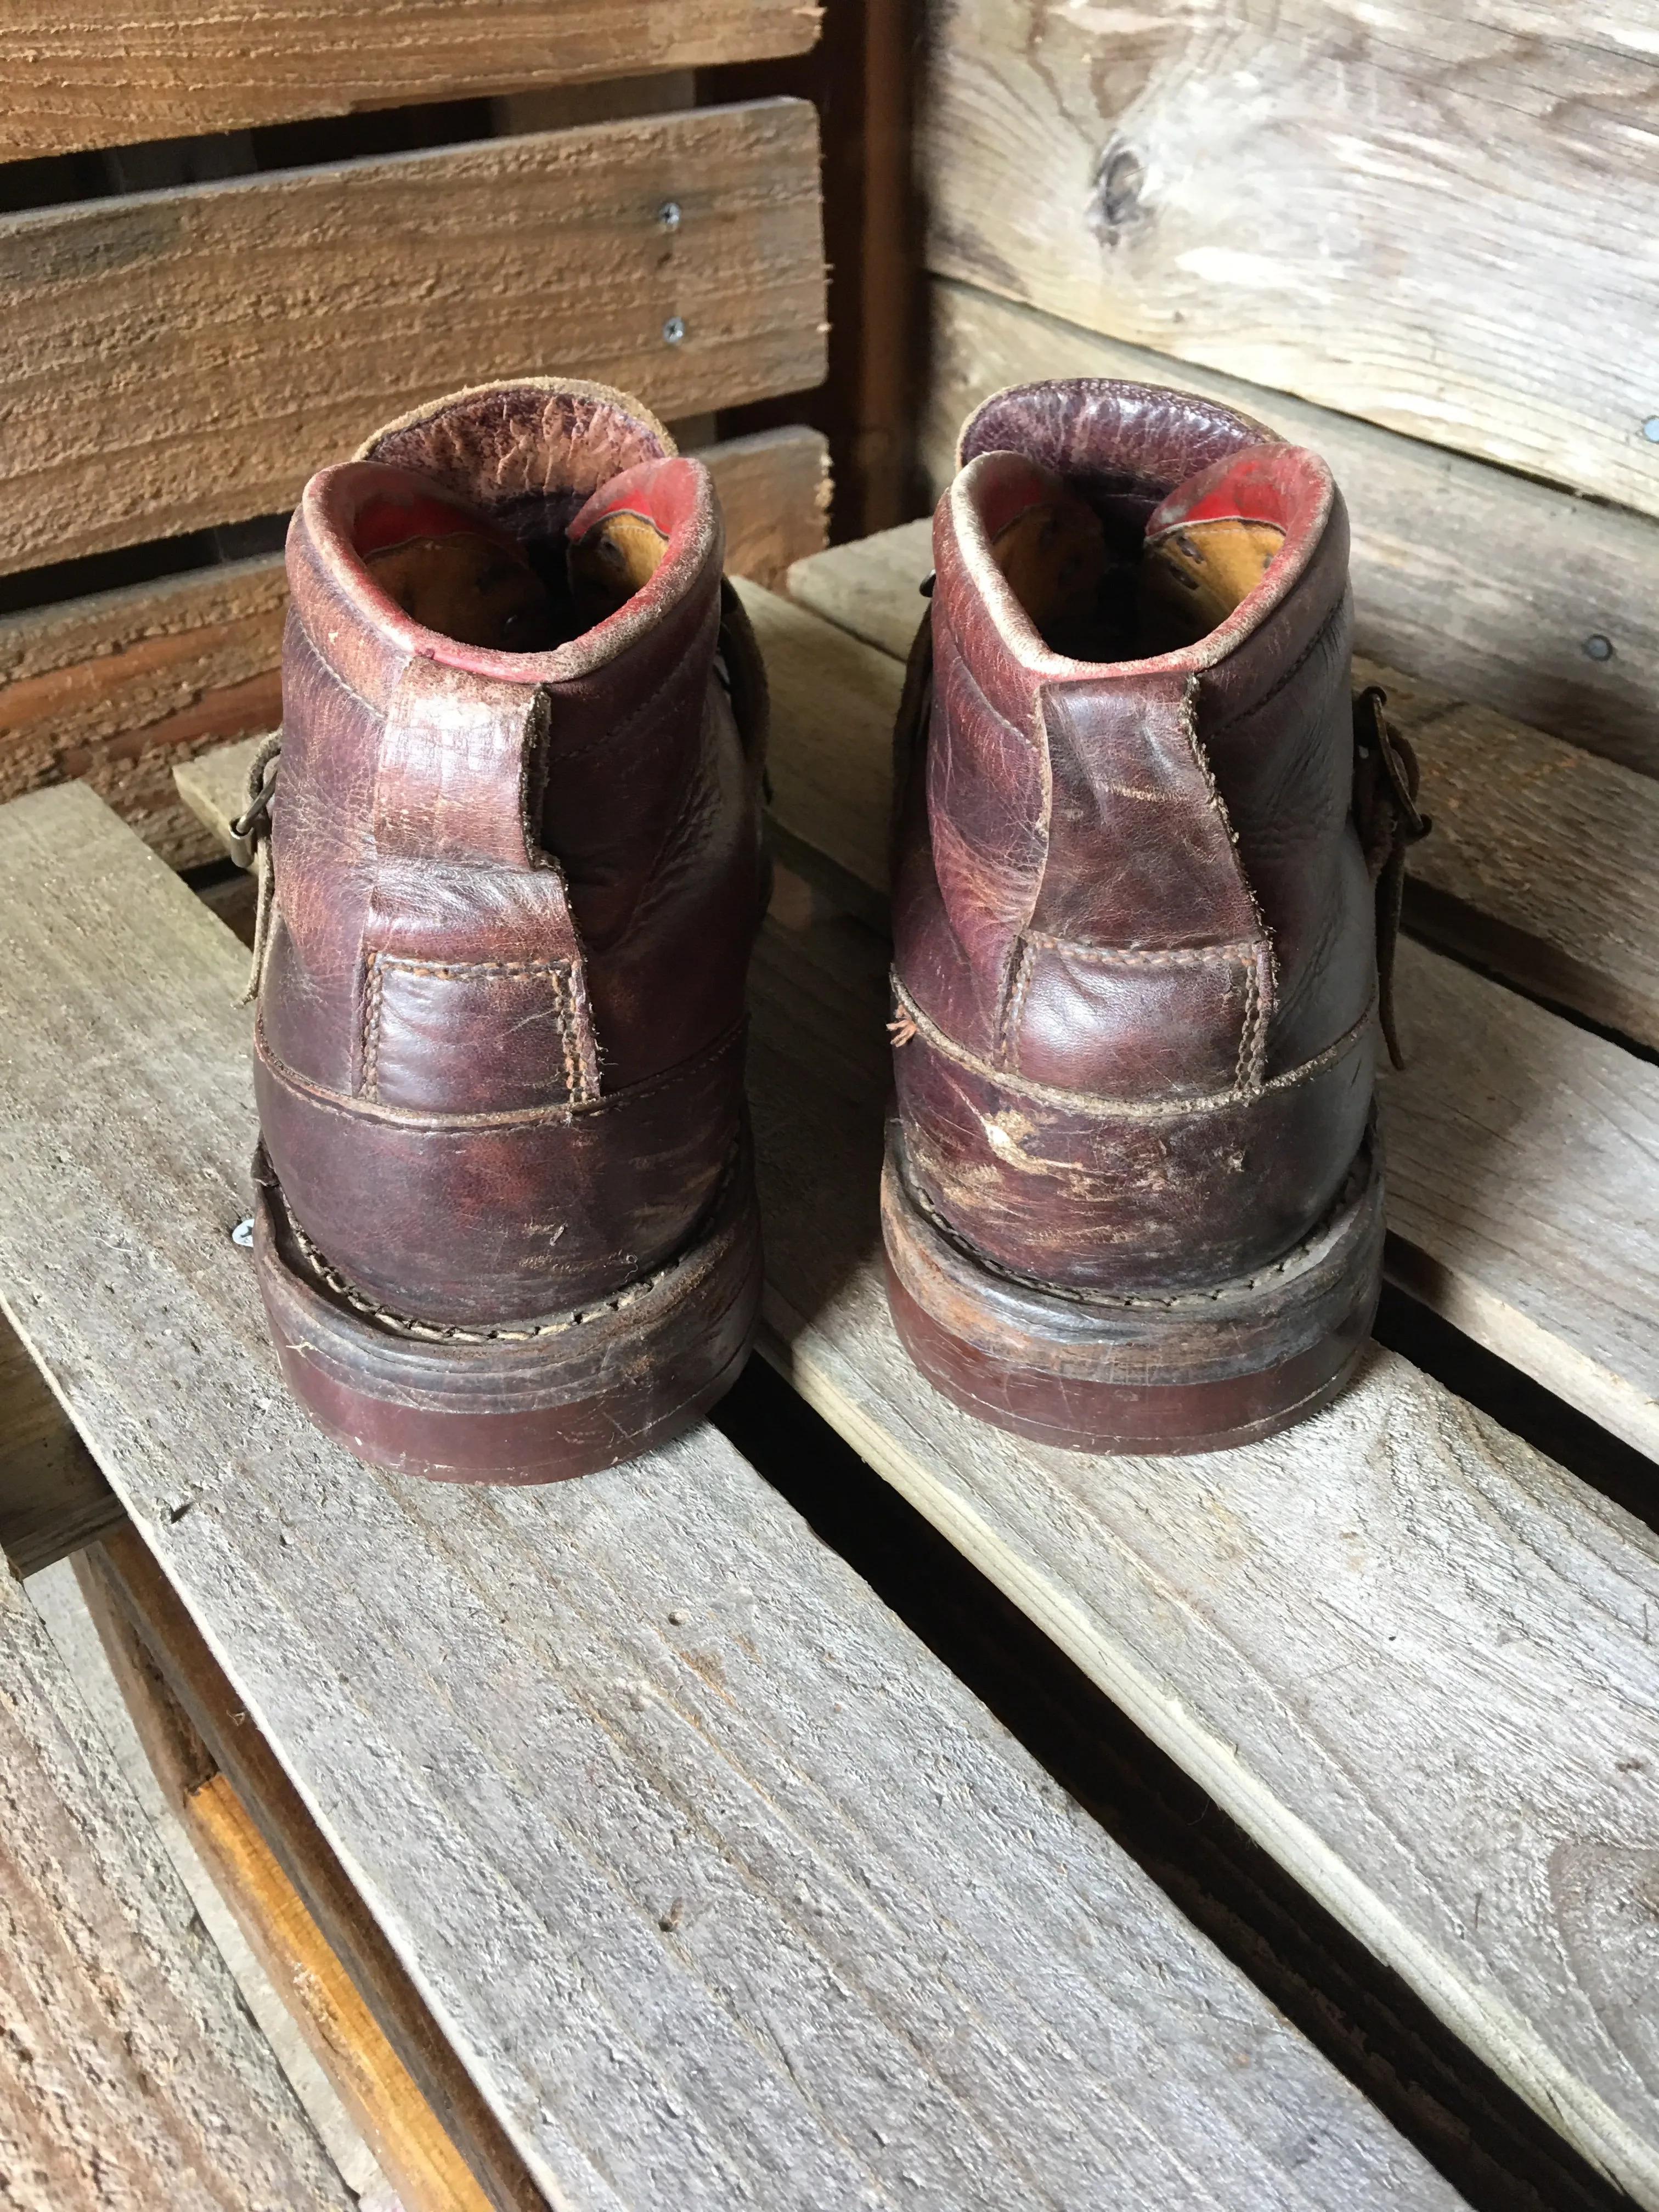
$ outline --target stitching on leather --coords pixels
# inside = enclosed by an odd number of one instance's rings
[[[1316,653],[1329,630],[1336,625],[1342,614],[1346,595],[1340,596],[1299,656],[1264,694],[1237,711],[1226,720],[1214,726],[1211,735],[1220,736],[1267,706],[1291,683],[1310,659]]]
[[[1254,1059],[1254,1042],[1261,1002],[1259,981],[1254,963],[1242,963],[1244,983],[1244,1006],[1235,1074],[1236,1087],[1241,1093],[1250,1090],[1249,1073]]]
[[[380,1038],[381,1005],[381,971],[379,955],[371,960],[366,993],[362,1046],[362,1095],[372,1101],[378,1098],[378,1054]]]
[[[1199,1116],[1237,1107],[1241,1102],[1241,1093],[1234,1089],[1180,1100],[1140,1101],[1072,1091],[1042,1083],[993,1066],[957,1042],[937,1027],[904,989],[895,971],[892,979],[895,1003],[913,1024],[917,1036],[946,1059],[994,1086],[1091,1119],[1171,1120]],[[1341,1036],[1304,1063],[1261,1083],[1249,1097],[1254,1101],[1308,1081],[1337,1063],[1352,1049],[1373,1021],[1376,1003],[1375,988],[1361,1018]]]
[[[1198,947],[1136,948],[1092,945],[1036,931],[1025,932],[1027,944],[1050,948],[1070,958],[1113,966],[1204,966],[1219,961],[1241,962],[1251,960],[1259,949],[1255,939],[1246,939]]]
[[[373,1118],[411,1128],[416,1133],[441,1137],[461,1136],[497,1129],[537,1128],[551,1125],[568,1126],[574,1118],[588,1121],[607,1111],[620,1110],[702,1072],[740,1046],[748,1025],[745,1015],[698,1055],[622,1091],[557,1105],[474,1115],[445,1115],[428,1109],[401,1108],[338,1091],[309,1079],[289,1065],[270,1047],[261,1020],[256,1020],[255,1042],[258,1054],[276,1078],[307,1100],[328,1109],[362,1115],[373,1107]]]

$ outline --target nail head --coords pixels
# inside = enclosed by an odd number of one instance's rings
[[[1611,641],[1604,634],[1591,634],[1583,641],[1583,650],[1586,656],[1597,662],[1605,662],[1613,657],[1614,650]]]
[[[659,211],[659,222],[665,230],[672,231],[678,228],[682,221],[682,209],[677,201],[671,199],[663,204]]]
[[[233,1243],[243,1249],[251,1249],[253,1243],[253,1219],[250,1217],[239,1221],[230,1231]]]
[[[1650,442],[1659,443],[1659,414],[1646,418],[1642,426],[1643,435]]]
[[[684,341],[686,334],[686,326],[683,319],[677,315],[669,317],[663,325],[662,334],[664,342],[670,345],[677,345]]]

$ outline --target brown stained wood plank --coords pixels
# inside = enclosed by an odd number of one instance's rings
[[[0,9],[0,74],[8,94],[0,114],[0,160],[238,129],[298,118],[653,71],[678,70],[805,51],[817,35],[819,9],[797,0],[514,0],[483,9],[435,0],[204,0],[183,20],[171,0],[119,0],[109,6],[6,0]]]
[[[1012,2203],[1196,2203],[1263,2212],[1453,2205],[1450,2191],[1174,1912],[1152,1886],[711,1428],[617,1473],[538,1492],[429,1485],[370,1474],[318,1439],[281,1391],[246,1264],[226,1233],[243,1204],[251,1115],[240,948],[93,796],[70,785],[0,809],[0,1283],[228,1674],[240,1711],[278,1753],[314,1820],[544,2187],[572,2207],[808,2212],[852,2203],[1002,2212]]]
[[[19,1585],[0,1572],[0,2014],[7,2050],[0,2085],[0,2191],[26,2212],[107,2212],[112,2206],[166,2207],[172,2212],[346,2212],[356,2201],[329,2163],[195,1917],[189,1899]]]
[[[316,466],[349,455],[370,427],[441,391],[519,374],[569,374],[622,386],[669,419],[814,385],[823,374],[823,275],[815,113],[807,102],[778,100],[623,121],[397,157],[92,203],[0,219],[0,404],[8,424],[0,473],[0,571],[285,508]],[[682,212],[672,230],[659,217],[671,200]],[[678,343],[663,336],[674,318],[685,328]]]
[[[1355,659],[1354,684],[1380,683],[1389,693],[1390,715],[1417,748],[1434,833],[1408,854],[1407,921],[1414,931],[1522,987],[1652,1047],[1659,1047],[1659,783],[1581,748],[1450,697],[1371,659]],[[932,568],[930,526],[925,520],[811,557],[790,572],[788,591],[799,605],[890,655],[907,653],[923,605],[917,586]],[[866,882],[881,855],[867,824],[885,808],[886,772],[872,733],[865,735],[857,777],[834,778],[836,720],[793,659],[781,678],[796,713],[791,763],[783,770],[786,799],[795,760],[852,787]],[[896,697],[896,674],[875,684],[874,706]],[[835,858],[860,871],[842,837]],[[866,665],[840,647],[836,665]]]
[[[1480,703],[1653,775],[1659,775],[1659,528],[1649,517],[1593,502],[1214,370],[1119,343],[954,283],[932,284],[933,370],[922,431],[923,454],[936,489],[948,478],[962,420],[994,389],[1034,378],[1094,374],[1188,389],[1231,404],[1328,458],[1343,490],[1352,525],[1357,638],[1361,651],[1462,698]],[[1589,640],[1606,639],[1610,656],[1594,659],[1584,649]]]
[[[1286,0],[1266,11],[1205,0],[1154,9],[1054,7],[1044,0],[989,0],[933,15],[921,164],[930,208],[929,267],[1084,325],[1653,514],[1659,513],[1659,447],[1642,430],[1659,406],[1650,338],[1659,195],[1659,55],[1651,8],[1569,13],[1535,4],[1472,10],[1406,0],[1380,14],[1364,0]]]
[[[1659,2045],[1652,2027],[1653,1939],[1644,1908],[1658,1810],[1659,1539],[1396,1356],[1379,1350],[1332,1409],[1261,1445],[1199,1457],[1113,1458],[1046,1449],[973,1420],[930,1389],[905,1358],[885,1310],[877,1196],[888,1073],[886,951],[878,939],[846,920],[796,933],[768,925],[753,971],[750,1076],[768,1245],[769,1357],[841,1434],[1248,1832],[1553,2125],[1644,2207],[1659,2206]]]
[[[173,768],[229,740],[267,732],[280,720],[279,648],[288,598],[283,562],[273,556],[0,617],[0,800],[70,776],[82,777],[175,867],[220,858],[220,846],[175,798]],[[827,441],[818,431],[793,426],[698,448],[714,477],[726,520],[728,566],[735,572],[778,582],[791,562],[820,550],[826,540],[830,491]]]

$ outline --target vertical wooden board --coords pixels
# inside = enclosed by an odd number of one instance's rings
[[[282,718],[278,660],[288,596],[282,558],[270,556],[0,617],[0,801],[69,776],[84,780],[175,867],[221,858],[221,848],[176,801],[172,769],[228,740],[271,730]],[[701,448],[721,501],[732,572],[778,582],[789,564],[821,549],[826,539],[830,491],[827,441],[806,427],[787,427]]]
[[[711,1428],[613,1474],[538,1491],[427,1484],[368,1473],[314,1435],[281,1389],[247,1264],[227,1234],[244,1200],[251,1114],[239,951],[196,901],[90,794],[69,786],[1,810],[0,1273],[6,1304],[49,1366],[245,1702],[550,2196],[573,2207],[814,2212],[841,2204],[957,2212],[1107,2200],[1276,2212],[1454,2206],[1455,2197],[1172,1911],[1164,1899]]]
[[[1344,1924],[1389,1964],[1551,2124],[1647,2207],[1659,2206],[1659,2044],[1651,1999],[1659,1954],[1649,1908],[1659,1810],[1659,1539],[1395,1356],[1379,1352],[1332,1409],[1261,1444],[1198,1457],[1117,1458],[1042,1448],[974,1420],[932,1390],[906,1359],[886,1312],[877,1199],[888,1066],[885,948],[852,922],[793,933],[769,925],[757,961],[751,1082],[768,1240],[772,1354],[809,1401]]]
[[[0,9],[0,76],[7,93],[0,114],[0,161],[86,148],[235,130],[265,124],[534,86],[706,66],[801,52],[814,43],[819,9],[799,0],[507,0],[483,8],[442,0],[198,0],[184,18],[171,0],[111,0],[111,5],[34,5],[32,0],[5,0]]]
[[[1083,325],[1652,513],[1659,512],[1659,444],[1643,429],[1659,412],[1651,309],[1659,268],[1659,21],[1650,2],[1588,18],[1530,4],[1447,9],[1437,0],[1284,0],[1271,8],[1185,0],[1154,9],[1051,5],[1051,0],[933,0],[929,25],[930,95],[922,133],[932,268]]]
[[[7,2057],[0,2078],[0,2191],[22,2212],[102,2212],[114,2205],[168,2207],[168,2212],[347,2212],[356,2200],[330,2165],[194,1915],[188,1898],[19,1586],[0,1571],[0,2021]]]
[[[0,219],[0,406],[8,427],[0,458],[0,569],[21,568],[289,507],[314,467],[349,455],[366,428],[443,391],[513,374],[574,374],[633,390],[665,419],[804,387],[823,375],[823,286],[816,115],[807,102],[776,99],[100,202]]]
[[[1351,517],[1358,644],[1373,658],[1646,773],[1659,775],[1659,527],[1646,516],[1609,507],[1198,365],[1120,343],[955,283],[932,283],[932,377],[922,431],[923,458],[937,489],[953,473],[956,438],[964,417],[995,389],[1036,378],[1096,375],[1192,390],[1234,407],[1327,457],[1342,489]]]

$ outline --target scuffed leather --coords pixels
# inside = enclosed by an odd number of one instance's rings
[[[374,457],[325,472],[308,487],[289,533],[283,762],[271,816],[275,904],[256,1028],[258,1091],[266,1146],[295,1222],[331,1263],[393,1312],[434,1322],[489,1322],[547,1313],[616,1290],[682,1246],[726,1173],[741,1127],[744,977],[766,893],[759,817],[765,697],[751,675],[741,732],[715,657],[743,658],[721,577],[722,532],[711,483],[643,413],[595,387],[529,386],[460,396],[370,441]],[[669,542],[657,574],[614,616],[557,650],[514,655],[466,647],[421,629],[381,593],[350,545],[350,516],[388,480],[380,461],[429,470],[439,487],[527,538],[586,526],[620,472]]]
[[[918,1188],[963,1239],[1008,1270],[1063,1286],[1130,1296],[1193,1289],[1272,1263],[1309,1231],[1340,1190],[1367,1127],[1374,1077],[1376,956],[1370,883],[1352,822],[1346,515],[1324,465],[1231,411],[1185,395],[1088,380],[1019,388],[990,400],[963,432],[963,471],[935,515],[931,706],[901,793],[894,913],[901,1036],[894,1062],[907,1154]],[[1210,634],[1179,651],[1121,663],[1073,662],[1048,650],[988,556],[990,536],[1056,471],[1133,537],[1176,486],[1242,453],[1256,453],[1285,542],[1259,588]]]

